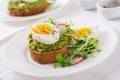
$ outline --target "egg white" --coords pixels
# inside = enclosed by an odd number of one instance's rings
[[[32,35],[34,39],[40,42],[40,43],[47,44],[47,45],[56,43],[59,39],[60,37],[60,29],[54,25],[47,23],[45,23],[51,26],[53,30],[53,32],[49,34],[38,34],[32,31]]]
[[[96,37],[96,39],[99,35],[99,28],[98,30],[99,27],[95,25],[91,25],[93,26],[87,26],[92,32],[91,33],[88,37],[88,38],[92,37]],[[74,35],[74,38],[77,40],[81,40],[85,38],[83,37],[80,38]],[[78,29],[80,28],[78,28],[76,28],[72,30],[76,31],[74,30]],[[81,28],[83,28],[82,26]]]

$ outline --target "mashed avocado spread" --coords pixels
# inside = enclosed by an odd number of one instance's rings
[[[58,50],[66,46],[67,44],[68,38],[67,34],[64,33],[60,35],[59,41],[56,42],[56,43],[48,45],[44,44],[41,43],[36,40],[33,41],[32,39],[32,35],[31,33],[28,37],[29,41],[29,48],[30,48],[38,52],[42,52],[53,51]]]
[[[14,3],[10,1],[9,0],[8,7],[10,9],[22,10],[26,10],[37,7],[38,6],[39,6],[45,2],[47,1],[45,0],[38,0],[35,2],[31,3],[25,2],[21,0],[18,0],[18,1]]]

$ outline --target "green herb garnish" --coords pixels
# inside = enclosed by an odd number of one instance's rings
[[[54,64],[54,68],[56,68],[60,66],[63,67],[67,67],[72,65],[72,63],[71,62],[67,62],[66,59],[68,59],[64,57],[60,54],[59,53],[56,57],[56,58],[58,62],[59,63]]]
[[[68,34],[73,34],[74,31],[71,29],[71,25],[72,27],[74,25],[72,21],[68,22],[66,22],[66,26],[68,31]]]
[[[83,59],[87,59],[89,55],[94,53],[97,52],[101,52],[101,50],[99,49],[97,49],[98,41],[99,43],[98,39],[91,37],[93,38],[90,38],[86,40],[78,40],[76,44],[68,46],[69,51],[69,55],[68,55],[64,57],[62,55],[58,54],[60,55],[57,55],[56,59],[57,58],[58,63],[53,66],[56,68],[60,66],[63,67],[67,67],[72,65],[73,63],[74,65],[74,59],[77,58],[82,57]]]

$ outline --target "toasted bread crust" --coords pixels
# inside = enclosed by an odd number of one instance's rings
[[[57,62],[56,56],[59,54],[64,55],[62,56],[66,56],[68,53],[67,47],[65,47],[59,50],[46,52],[41,53],[33,50],[31,49],[30,48],[31,57],[33,60],[40,64],[44,64],[55,63]]]
[[[9,9],[8,7],[9,14],[13,16],[29,16],[37,14],[44,12],[47,8],[49,3],[47,2],[46,2],[41,5],[37,7],[29,9],[30,10],[21,10]]]

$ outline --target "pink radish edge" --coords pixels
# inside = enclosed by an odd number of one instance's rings
[[[56,25],[58,26],[67,26],[63,23],[59,24]]]
[[[78,61],[77,61],[72,65],[77,65],[78,64],[84,60],[81,56]]]
[[[57,27],[61,26],[65,26],[65,27],[67,26],[63,23],[59,24],[57,24]],[[66,32],[68,32],[67,28],[66,27]]]
[[[34,41],[34,38],[32,34],[32,41]]]

